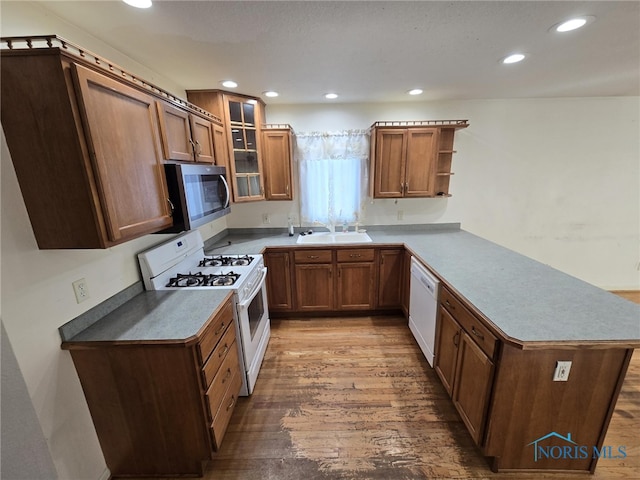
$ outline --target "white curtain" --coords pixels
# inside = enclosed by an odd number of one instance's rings
[[[369,143],[369,132],[362,130],[351,130],[339,132],[324,132],[296,133],[296,150],[299,164],[301,199],[301,218],[303,222],[311,224],[316,223],[327,225],[339,225],[363,220],[363,215],[367,188]]]

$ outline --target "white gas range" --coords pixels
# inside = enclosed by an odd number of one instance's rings
[[[204,255],[204,243],[198,230],[191,230],[138,255],[144,285],[147,290],[201,289],[225,289],[234,291],[236,318],[236,335],[239,352],[244,363],[246,373],[240,395],[246,396],[252,393],[263,360],[270,336],[270,324],[266,291],[266,276],[267,272],[262,255]]]

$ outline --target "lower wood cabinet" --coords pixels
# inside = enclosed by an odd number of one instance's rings
[[[403,281],[405,272],[404,267],[405,260],[404,258],[405,252],[404,248],[394,248],[392,249],[379,249],[379,256],[378,296],[377,305],[380,308],[397,308],[402,302],[403,290],[405,286]]]
[[[297,312],[364,312],[376,310],[393,310],[400,309],[404,290],[404,247],[380,248],[354,246],[329,248],[321,247],[268,248],[264,255],[268,271],[267,285],[270,312],[281,314]]]
[[[486,415],[492,385],[494,366],[492,360],[469,335],[482,335],[482,340],[491,341],[485,335],[495,338],[487,331],[480,332],[480,320],[469,318],[472,314],[443,286],[441,294],[441,301],[436,342],[436,353],[434,367],[437,372],[476,444],[480,444],[483,438]],[[469,334],[461,324],[469,325]],[[460,323],[457,318],[463,319]]]
[[[271,250],[264,253],[264,257],[265,265],[268,271],[267,278],[267,291],[268,303],[270,312],[289,311],[293,309],[293,297],[291,273],[290,272],[291,256],[289,251]]]
[[[337,277],[336,290],[337,302],[336,309],[341,310],[369,310],[375,307],[375,284],[376,270],[374,262],[375,250],[371,248],[363,248],[359,249],[352,249],[336,250],[337,269]]]
[[[454,294],[447,285],[441,285],[439,309],[436,328],[436,346],[434,368],[474,441],[489,460],[493,471],[509,471],[513,470],[571,472],[593,472],[600,457],[618,453],[618,446],[604,447],[605,435],[633,350],[625,348],[613,348],[611,344],[592,345],[546,344],[540,341],[533,344],[520,344],[495,334],[472,306]],[[553,381],[553,373],[559,360],[572,362],[569,379],[565,382]],[[583,449],[578,456],[573,449],[567,455],[558,453],[568,446],[573,447]],[[548,452],[550,448],[555,449],[552,455],[537,454],[538,447]],[[568,434],[572,436],[569,444],[562,439]]]
[[[113,476],[202,476],[204,464],[220,446],[238,397],[242,382],[232,305],[229,300],[207,323],[195,342],[163,341],[93,344],[89,342],[62,344],[70,352],[81,383],[107,465]]]
[[[329,311],[334,309],[335,288],[334,283],[333,251],[329,249],[294,249],[293,254],[295,266],[294,271],[295,275],[296,309],[300,311]]]

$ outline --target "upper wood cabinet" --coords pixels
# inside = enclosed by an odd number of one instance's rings
[[[265,200],[265,174],[263,164],[261,145],[261,126],[264,122],[264,105],[261,99],[227,92],[219,90],[191,90],[186,92],[189,101],[223,118],[226,131],[226,136],[229,155],[229,168],[232,185],[233,198],[235,202],[241,202]]]
[[[440,196],[448,196],[449,180],[453,150],[453,135],[456,129],[468,127],[466,120],[398,122],[376,122],[372,127],[371,154],[372,172],[371,179],[371,193],[374,198],[431,197]]]
[[[224,158],[217,159],[214,143],[214,125],[210,120],[198,116],[176,107],[166,102],[157,101],[164,160],[193,161],[203,163],[225,165]],[[224,138],[219,140],[226,142]]]
[[[262,140],[263,162],[265,173],[266,200],[293,200],[292,165],[292,130],[289,125],[271,124],[262,125]]]
[[[170,226],[172,222],[163,169],[155,97],[120,80],[116,76],[89,68],[87,63],[59,48],[2,50],[1,81],[2,123],[7,143],[38,246],[42,249],[61,248],[106,248]]]

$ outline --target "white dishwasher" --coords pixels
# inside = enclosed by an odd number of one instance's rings
[[[409,327],[427,360],[432,367],[434,359],[435,335],[436,321],[438,300],[439,282],[419,261],[412,257],[411,264],[410,298],[409,317]]]

